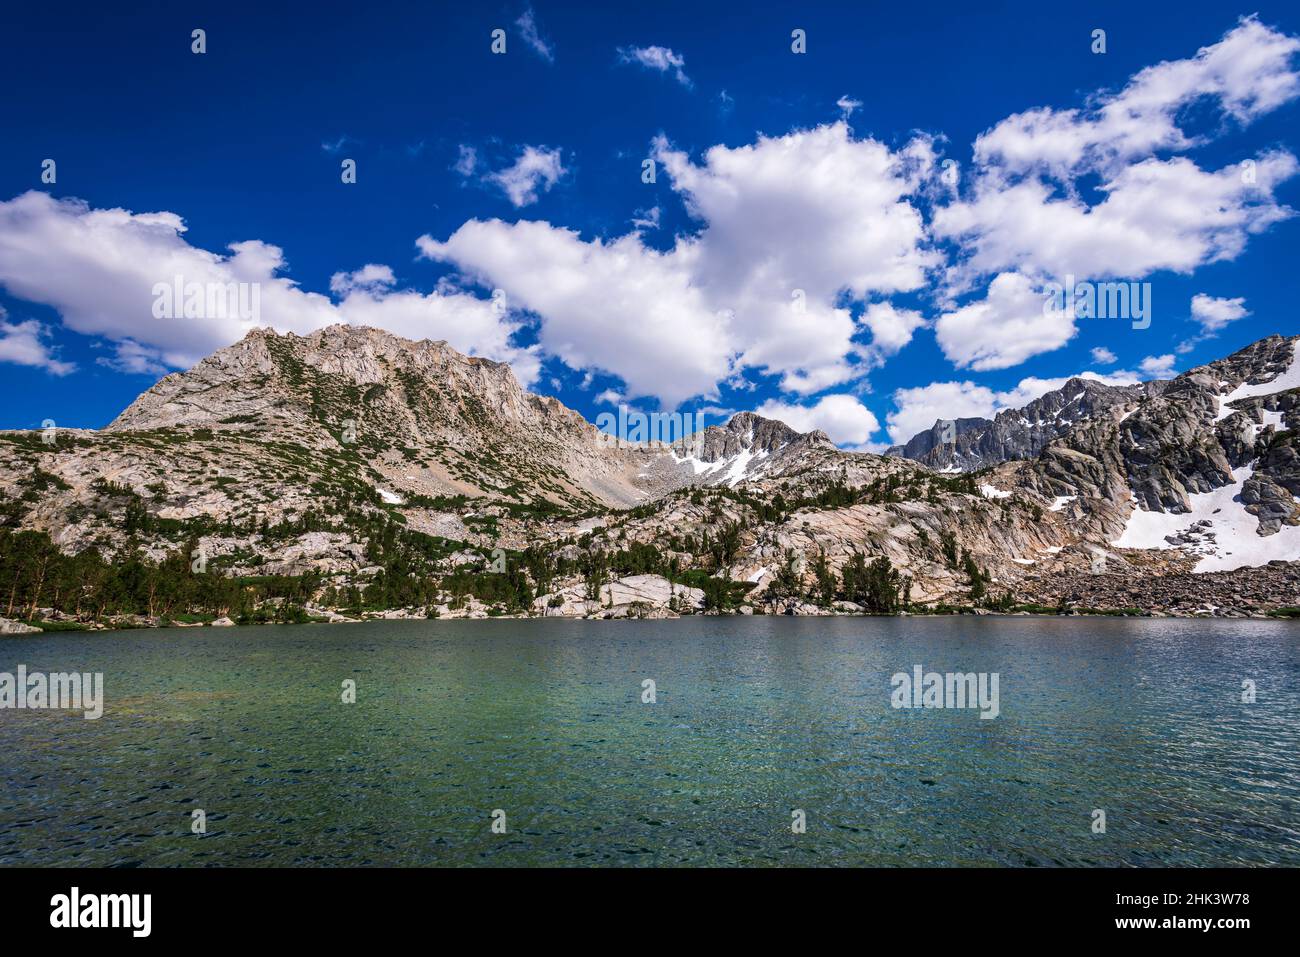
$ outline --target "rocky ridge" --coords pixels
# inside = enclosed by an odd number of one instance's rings
[[[1065,435],[1078,424],[1101,418],[1113,419],[1124,416],[1142,402],[1161,393],[1169,380],[1155,380],[1127,386],[1111,386],[1091,378],[1073,377],[1058,389],[1050,391],[1019,408],[1002,410],[991,420],[979,417],[936,421],[930,429],[916,435],[906,443],[890,448],[886,454],[905,457],[942,471],[973,471],[1007,461],[1034,458],[1049,443]]]
[[[635,617],[730,609],[803,614],[862,610],[834,584],[862,563],[884,559],[905,577],[910,600],[919,606],[1017,601],[1099,607],[1094,589],[1127,566],[1172,585],[1132,596],[1139,606],[1190,614],[1176,589],[1193,589],[1191,574],[1240,570],[1300,558],[1300,471],[1293,442],[1300,378],[1293,339],[1275,336],[1168,382],[1116,389],[1081,379],[1013,414],[1043,426],[1036,455],[957,475],[905,457],[844,452],[819,431],[805,434],[747,412],[675,446],[613,441],[557,400],[523,391],[506,365],[460,355],[442,342],[412,342],[369,328],[334,326],[303,338],[260,329],[187,372],[164,377],[102,431],[60,430],[49,443],[41,433],[0,432],[0,495],[5,527],[46,532],[64,554],[135,555],[154,563],[191,548],[224,577],[313,576],[308,606],[321,617],[350,618],[358,593],[395,594],[394,574],[424,581],[422,607],[385,613],[482,616],[512,611],[484,587],[484,575],[505,574],[529,596],[513,613]],[[1300,605],[1289,572],[1267,577],[1276,587],[1215,604],[1235,612]],[[1021,441],[977,424],[966,430],[970,455],[997,457]],[[1074,598],[1060,582],[1085,581]]]

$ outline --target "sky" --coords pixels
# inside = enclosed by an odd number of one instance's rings
[[[0,13],[0,428],[101,427],[165,373],[185,369],[259,325],[302,334],[335,322],[369,324],[510,364],[523,385],[595,417],[618,408],[704,413],[709,424],[748,410],[826,432],[844,448],[878,452],[943,419],[1013,409],[1079,373],[1118,383],[1174,375],[1273,333],[1296,334],[1300,184],[1300,10],[1290,3],[960,3],[416,3],[138,5],[128,10],[70,3],[55,17],[38,4],[7,4]],[[1046,293],[1065,282],[1120,282],[1150,298],[1149,323],[1064,309]],[[245,300],[185,307],[188,288],[224,291],[239,283]]]

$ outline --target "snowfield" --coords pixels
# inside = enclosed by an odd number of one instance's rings
[[[1155,512],[1134,508],[1122,535],[1111,544],[1116,547],[1142,549],[1167,549],[1180,547],[1192,554],[1202,556],[1192,571],[1199,573],[1232,570],[1242,567],[1263,565],[1273,560],[1300,560],[1300,527],[1283,525],[1280,531],[1270,536],[1257,535],[1258,519],[1246,510],[1239,497],[1244,483],[1253,473],[1253,467],[1247,466],[1233,472],[1234,482],[1207,493],[1188,495],[1191,512],[1180,513]],[[1194,543],[1177,547],[1165,541],[1166,536],[1174,536],[1187,531],[1201,521],[1209,522],[1209,526],[1203,526]]]

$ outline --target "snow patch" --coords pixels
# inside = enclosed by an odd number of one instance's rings
[[[980,486],[980,491],[982,496],[987,499],[1003,499],[1011,497],[1013,493],[1009,491],[1004,491],[990,485],[985,484]]]
[[[1300,356],[1293,347],[1292,361],[1286,370],[1265,383],[1251,384],[1244,383],[1238,386],[1228,395],[1219,397],[1219,408],[1215,421],[1221,421],[1238,411],[1228,407],[1231,403],[1240,399],[1273,394],[1295,388],[1300,388]]]
[[[1065,496],[1059,496],[1055,497],[1051,506],[1049,506],[1049,511],[1056,512],[1060,512],[1065,508],[1067,504],[1076,500],[1078,495],[1067,495]]]
[[[745,478],[751,462],[756,462],[768,456],[767,449],[756,453],[747,448],[729,458],[721,458],[714,462],[705,462],[692,455],[679,457],[675,451],[670,451],[675,464],[689,464],[695,475],[706,475],[725,469],[723,476],[729,487],[733,487]]]
[[[1270,536],[1258,536],[1258,519],[1246,509],[1240,498],[1243,484],[1254,473],[1251,465],[1233,471],[1233,482],[1210,492],[1189,495],[1190,512],[1168,513],[1134,509],[1121,536],[1112,543],[1115,547],[1145,549],[1163,549],[1180,548],[1201,558],[1192,571],[1200,573],[1259,566],[1274,560],[1300,560],[1300,527],[1283,525],[1280,531]],[[1166,537],[1179,535],[1192,530],[1194,541],[1182,545],[1175,545],[1165,541]]]

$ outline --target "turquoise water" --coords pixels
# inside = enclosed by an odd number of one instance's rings
[[[538,621],[439,621],[49,635],[0,641],[0,671],[103,671],[106,712],[98,721],[58,711],[0,710],[0,864],[128,866],[213,865],[1215,865],[1300,863],[1300,625],[1284,622],[1000,618],[800,619],[759,617],[630,622]],[[927,671],[998,672],[1001,716],[983,721],[975,710],[896,710],[890,706],[890,676],[920,663]],[[194,808],[206,810],[207,834],[190,833]],[[357,703],[340,702],[343,680],[356,681]],[[1257,702],[1241,703],[1242,679],[1256,682]],[[643,679],[656,682],[657,703],[641,703]],[[806,812],[806,834],[791,833],[793,809]],[[1106,810],[1106,833],[1092,833],[1092,810]],[[505,811],[505,834],[490,830],[495,809]]]

